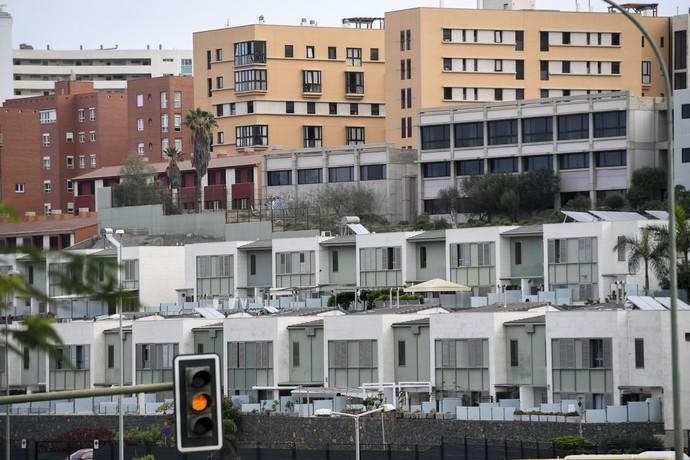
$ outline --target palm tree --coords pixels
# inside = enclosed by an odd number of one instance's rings
[[[195,189],[196,195],[197,212],[201,211],[203,203],[202,198],[201,179],[205,176],[207,172],[210,154],[209,153],[212,140],[212,135],[211,131],[218,126],[217,122],[213,114],[197,107],[197,108],[188,112],[185,117],[184,125],[188,127],[191,133],[191,140],[193,147],[193,153],[191,161],[192,165],[195,169],[196,175]]]
[[[690,224],[686,212],[682,207],[677,205],[675,209],[676,229],[676,245],[677,253],[681,255],[683,263],[687,266],[690,262]],[[659,243],[663,247],[664,251],[668,251],[669,239],[669,235],[668,228],[664,227],[657,227],[655,229]]]
[[[636,273],[643,262],[645,280],[644,287],[645,295],[647,295],[649,290],[649,271],[650,267],[654,269],[658,277],[662,278],[665,272],[667,259],[665,254],[664,245],[659,243],[655,237],[657,229],[650,227],[641,228],[640,238],[625,236],[620,237],[613,250],[617,251],[624,248],[628,253],[628,268],[631,273]]]
[[[169,146],[164,151],[165,156],[169,159],[169,163],[166,169],[166,174],[169,183],[169,187],[174,190],[180,188],[182,183],[182,178],[178,163],[182,162],[184,160],[184,156],[181,150],[174,146]]]

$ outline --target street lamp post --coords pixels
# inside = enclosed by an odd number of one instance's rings
[[[621,13],[637,27],[644,36],[646,41],[651,47],[659,64],[665,86],[666,113],[667,123],[667,168],[669,217],[668,222],[669,248],[669,258],[672,265],[669,271],[670,294],[672,383],[673,420],[675,460],[683,460],[682,420],[681,414],[680,381],[678,351],[677,298],[678,294],[677,287],[677,278],[676,267],[677,263],[676,240],[674,156],[673,137],[673,90],[667,66],[659,48],[654,40],[638,20],[631,14],[612,0],[604,0],[609,6]]]
[[[122,253],[122,243],[120,240],[124,234],[124,230],[120,229],[114,231],[118,238],[113,237],[113,230],[110,228],[106,228],[105,231],[106,238],[116,247],[117,257],[117,282],[118,290],[122,291],[122,277],[121,273]],[[119,385],[121,389],[124,385],[124,344],[123,325],[122,321],[123,311],[122,299],[120,297],[117,302],[117,308],[119,324]],[[123,394],[118,395],[118,442],[119,460],[124,460],[124,425],[123,402]],[[117,294],[121,295],[121,292]]]
[[[391,404],[384,404],[377,408],[357,414],[352,414],[334,411],[330,409],[319,409],[314,412],[315,416],[329,417],[333,415],[343,416],[353,418],[355,422],[355,460],[360,460],[360,450],[359,427],[359,419],[364,416],[370,415],[379,412],[389,412],[395,410],[395,406]],[[384,438],[384,445],[385,443],[385,432],[381,431]]]

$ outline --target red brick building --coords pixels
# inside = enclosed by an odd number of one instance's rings
[[[41,210],[43,205],[42,174],[37,174],[41,167],[40,161],[41,141],[39,126],[39,111],[31,109],[0,108],[0,201],[9,204],[21,215],[28,211]]]
[[[185,154],[185,158],[189,159],[192,151],[192,146],[188,130],[183,124],[185,114],[194,108],[193,89],[193,78],[184,76],[168,76],[155,78],[132,80],[128,82],[128,121],[129,139],[128,154],[136,153],[147,158],[152,163],[166,160],[162,152],[169,146],[176,146]]]
[[[55,84],[55,95],[6,100],[5,107],[33,110],[38,122],[38,134],[22,125],[18,126],[22,141],[34,143],[33,139],[38,139],[38,151],[30,152],[27,158],[34,166],[24,170],[11,170],[10,174],[15,178],[14,182],[33,183],[38,179],[41,185],[39,190],[41,206],[35,206],[34,187],[23,194],[27,202],[18,203],[18,209],[49,215],[55,211],[74,212],[74,193],[72,179],[88,170],[105,166],[122,164],[127,156],[127,100],[125,92],[100,92],[94,91],[92,82],[80,81],[62,81]],[[19,147],[12,145],[12,149]]]

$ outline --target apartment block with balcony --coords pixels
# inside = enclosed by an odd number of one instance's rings
[[[624,92],[510,102],[458,106],[451,108],[421,110],[420,114],[419,173],[419,207],[432,214],[449,213],[438,199],[440,190],[451,187],[462,189],[464,178],[493,173],[521,173],[544,168],[551,169],[559,180],[560,196],[556,206],[561,205],[579,195],[589,198],[594,206],[611,194],[626,192],[634,170],[644,167],[663,167],[668,158],[664,133],[665,119],[662,113],[664,105],[660,99],[636,97]]]
[[[194,33],[195,77],[195,104],[215,114],[219,124],[214,137],[213,153],[221,155],[263,150],[381,143],[385,141],[384,66],[384,30],[369,28],[332,28],[312,26],[291,26],[256,24]]]
[[[128,113],[128,131],[129,135],[128,150],[129,155],[135,154],[147,158],[150,163],[169,160],[164,152],[169,147],[174,147],[183,152],[186,158],[191,158],[192,152],[191,136],[189,130],[183,123],[187,113],[195,108],[194,102],[193,81],[192,76],[167,76],[155,78],[132,80],[127,83]]]
[[[536,10],[532,6],[521,9],[503,9],[415,8],[387,12],[385,16],[387,141],[399,147],[415,148],[419,142],[417,111],[421,108],[444,107],[461,103],[480,103],[599,93],[622,89],[638,96],[659,96],[664,94],[664,87],[652,49],[641,40],[641,33],[622,14],[612,13],[576,12]],[[668,18],[641,14],[640,20],[667,56],[670,45]]]

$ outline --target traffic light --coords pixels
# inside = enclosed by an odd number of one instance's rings
[[[223,440],[222,431],[222,403],[220,387],[220,362],[218,354],[199,354],[195,355],[179,355],[174,358],[174,382],[176,439],[177,449],[181,452],[200,452],[217,450],[221,449]]]

